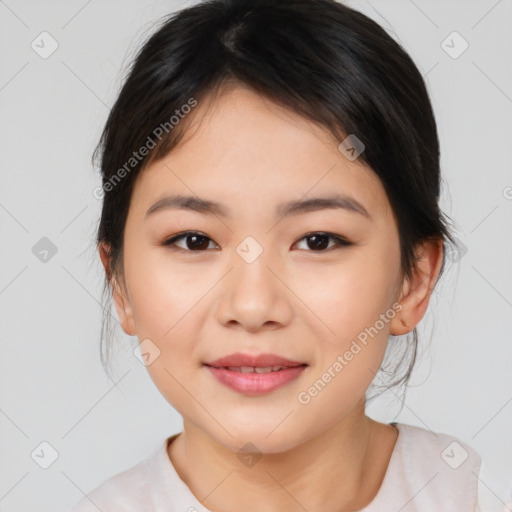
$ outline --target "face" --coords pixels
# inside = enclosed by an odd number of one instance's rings
[[[397,226],[380,179],[358,159],[351,161],[338,148],[339,143],[325,130],[243,88],[233,88],[216,100],[208,111],[200,104],[195,108],[191,134],[163,159],[142,171],[134,187],[124,234],[124,296],[116,295],[116,305],[125,332],[137,336],[149,354],[147,368],[157,388],[183,417],[222,444],[237,450],[250,439],[262,452],[276,452],[296,446],[343,420],[363,398],[383,359],[400,287],[400,252]],[[249,376],[237,370],[214,370],[206,364],[235,353],[250,355],[273,354],[304,366]],[[161,200],[178,194],[219,204],[199,209],[199,201],[180,206]],[[346,199],[338,205],[310,202],[308,207],[285,208],[289,203],[336,197]],[[223,376],[236,387],[220,382]]]

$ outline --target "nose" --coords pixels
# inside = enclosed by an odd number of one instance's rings
[[[293,316],[293,311],[291,301],[291,293],[278,269],[267,260],[264,252],[255,261],[248,263],[236,255],[233,259],[233,268],[227,275],[221,283],[221,295],[217,305],[216,317],[221,324],[227,327],[238,327],[250,332],[257,332],[261,330],[275,330],[288,324]]]

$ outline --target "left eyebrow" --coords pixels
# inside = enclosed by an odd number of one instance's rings
[[[306,199],[294,200],[278,205],[276,209],[276,216],[283,217],[327,209],[342,209],[359,214],[371,221],[371,216],[363,205],[352,197],[345,195],[334,194],[326,197],[317,197]],[[173,209],[187,210],[196,212],[207,215],[215,215],[226,218],[232,218],[233,216],[231,211],[223,205],[217,202],[195,196],[174,195],[165,197],[161,199],[150,207],[145,214],[146,218],[150,215],[158,211]]]
[[[346,195],[335,194],[325,197],[317,197],[292,201],[281,204],[277,207],[277,214],[281,217],[285,217],[298,214],[326,209],[342,209],[359,214],[371,221],[371,216],[365,207],[359,202],[353,198]]]

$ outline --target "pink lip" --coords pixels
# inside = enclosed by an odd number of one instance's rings
[[[288,368],[273,372],[265,373],[244,373],[237,371],[233,371],[226,368],[216,368],[207,365],[207,367],[218,381],[234,390],[247,395],[256,395],[266,393],[274,390],[297,378],[306,367],[306,365]]]
[[[290,360],[274,354],[265,353],[263,354],[255,355],[239,353],[235,353],[221,358],[205,364],[218,368],[223,367],[239,367],[243,366],[260,367],[280,366],[293,367],[301,366],[306,363]]]
[[[274,390],[284,385],[297,378],[307,366],[307,364],[291,360],[272,354],[266,354],[254,355],[237,353],[216,360],[206,364],[207,368],[218,381],[236,391],[248,395],[256,395],[266,393]],[[227,367],[243,367],[261,367],[282,366],[287,367],[277,371],[265,373],[244,373],[240,371],[229,370]]]

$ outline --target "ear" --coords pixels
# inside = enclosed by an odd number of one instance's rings
[[[411,279],[407,279],[403,284],[401,293],[398,301],[402,307],[400,311],[390,322],[390,332],[394,335],[404,335],[411,331],[420,322],[424,315],[428,306],[431,295],[433,291],[441,269],[443,260],[443,244],[441,239],[435,239],[426,241],[419,244],[416,248],[417,265],[418,269],[414,271]],[[402,319],[406,323],[405,327],[402,323]]]
[[[116,277],[111,271],[110,254],[110,247],[104,242],[100,242],[98,246],[98,251],[107,276],[108,278],[110,275],[109,282],[112,289],[112,293],[115,306],[120,322],[122,328],[125,333],[129,335],[136,335],[135,324],[133,316],[133,312],[127,291],[126,291],[124,286],[121,286]]]

